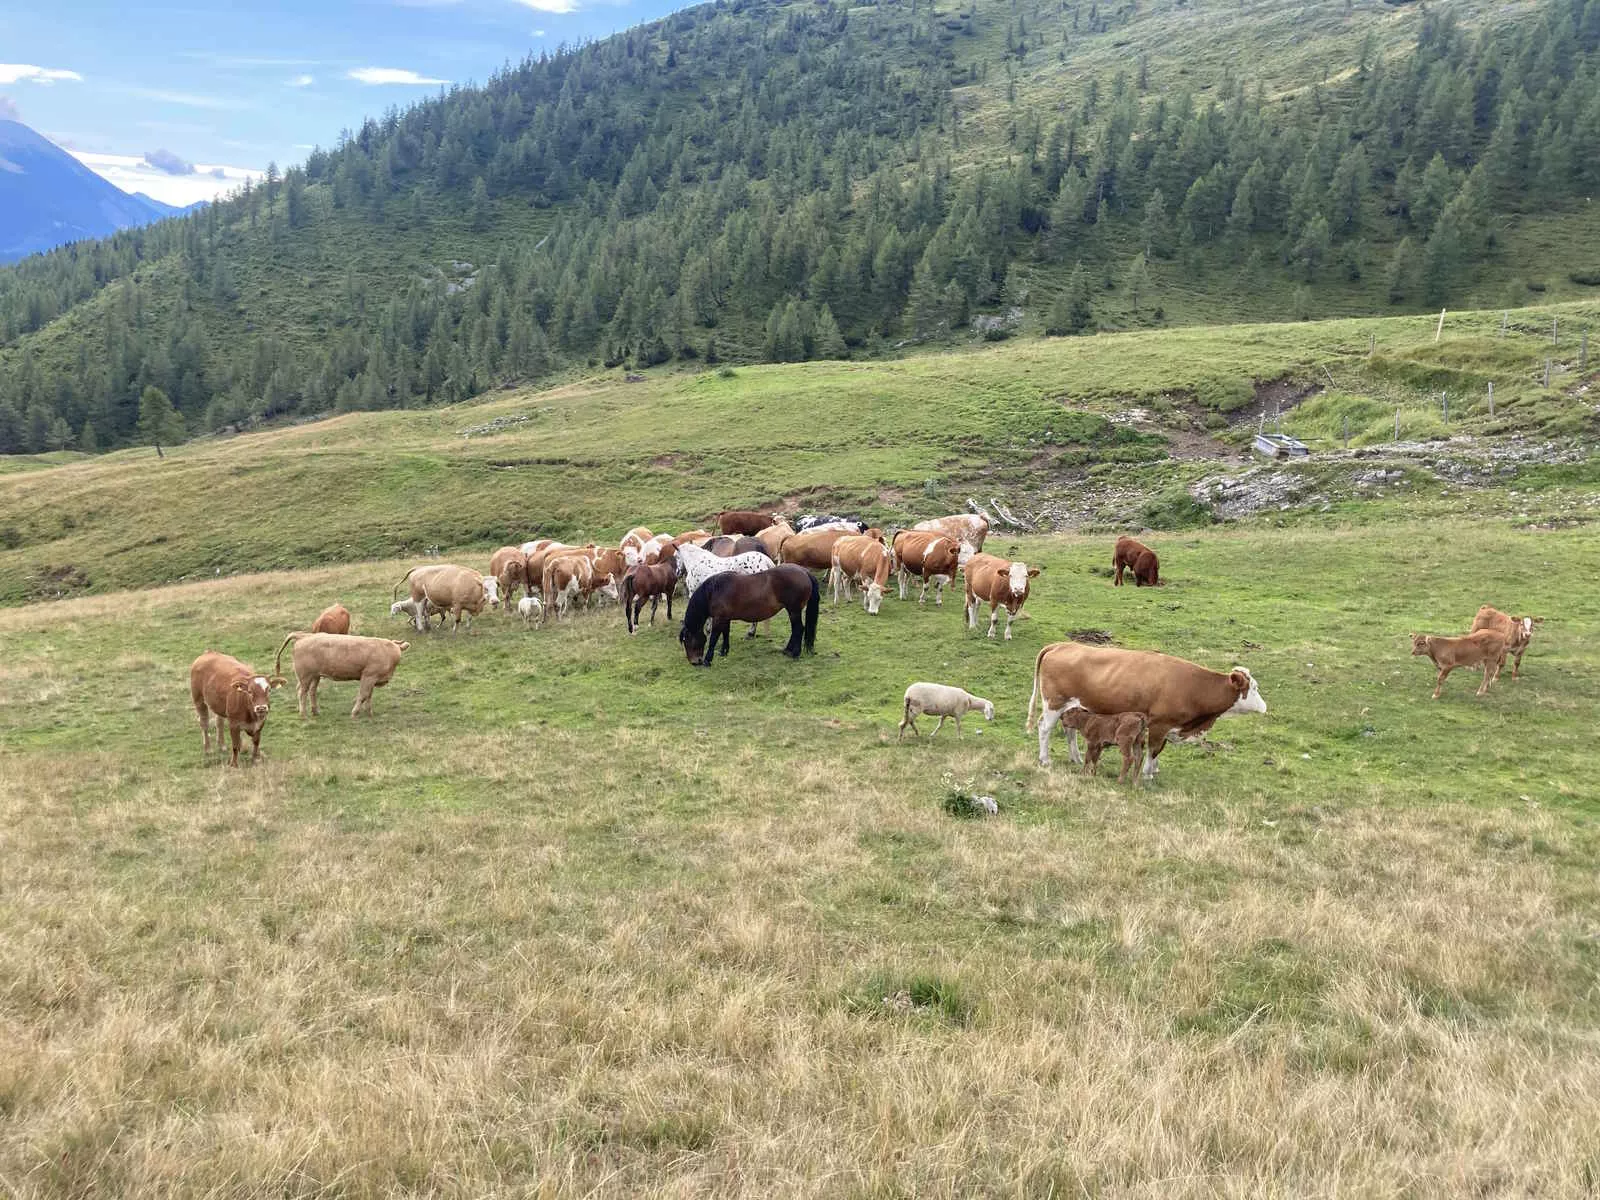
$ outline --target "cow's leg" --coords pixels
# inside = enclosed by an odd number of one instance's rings
[[[1448,676],[1454,667],[1448,666],[1441,666],[1437,677],[1435,690],[1432,695],[1433,700],[1440,698],[1442,686]]]
[[[1503,659],[1493,662],[1485,661],[1483,669],[1483,680],[1476,695],[1481,696],[1485,694],[1490,684],[1498,678]]]
[[[238,757],[241,744],[241,728],[239,724],[230,721],[229,728],[231,747],[231,753],[230,766],[238,767]],[[220,717],[219,719],[219,744],[220,742]]]
[[[947,577],[943,576],[935,576],[936,606],[942,607],[943,592],[948,582]]]
[[[935,737],[942,727],[946,719],[945,715],[941,715],[937,724],[934,729],[930,734],[930,740]]]
[[[1103,748],[1100,744],[1091,740],[1086,737],[1086,752],[1083,770],[1083,774],[1092,776],[1097,774],[1098,765]]]
[[[1159,773],[1158,757],[1167,744],[1167,738],[1173,727],[1169,725],[1157,725],[1153,723],[1148,728],[1148,745],[1143,768],[1143,777],[1149,780]]]
[[[297,682],[297,704],[299,717],[305,718],[306,714],[307,695],[310,691],[308,677],[300,676]]]
[[[1115,569],[1114,586],[1122,587],[1124,566],[1121,562],[1114,563]]]
[[[1084,761],[1079,742],[1079,731],[1075,728],[1069,727],[1066,732],[1070,762],[1074,764],[1080,764]]]
[[[1520,674],[1520,665],[1527,646],[1525,645],[1515,652],[1513,679],[1519,678]]]
[[[252,741],[252,747],[251,762],[253,763],[259,760],[261,756],[260,745],[261,736],[264,729],[264,725],[259,725],[249,733]]]
[[[1047,703],[1043,710],[1038,729],[1039,762],[1041,766],[1047,767],[1051,765],[1049,749],[1049,740],[1051,732],[1060,719],[1061,710],[1051,708]]]
[[[1003,636],[1003,640],[1011,640],[1012,636],[1012,624],[1016,616],[1016,612],[1012,609],[1007,607],[1006,623]]]
[[[365,708],[368,716],[371,716],[371,698],[375,683],[375,678],[364,674],[359,681],[358,695],[351,712],[352,718],[356,717]]]
[[[902,601],[907,600],[908,573],[902,568],[897,573],[899,597]]]
[[[993,639],[995,636],[997,620],[1000,607],[998,603],[991,601],[991,618],[986,637]]]
[[[203,764],[209,753],[210,741],[210,712],[208,707],[202,699],[194,704],[202,730],[203,746]],[[219,718],[218,731],[219,747],[221,743],[221,726]]]
[[[311,713],[313,717],[320,715],[319,700],[319,694],[320,682],[322,677],[318,674],[312,676],[309,682],[309,694]]]
[[[426,603],[418,604],[414,599],[412,611],[413,622],[416,630],[419,634],[426,632],[429,626],[426,614]]]

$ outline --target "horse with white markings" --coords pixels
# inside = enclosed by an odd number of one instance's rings
[[[750,575],[771,569],[775,563],[764,553],[750,552],[723,558],[690,543],[680,543],[677,548],[676,557],[686,597],[692,597],[705,581],[715,575],[728,572]],[[755,636],[756,627],[753,622],[748,636]]]

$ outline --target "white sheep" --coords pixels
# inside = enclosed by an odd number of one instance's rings
[[[525,595],[518,601],[517,608],[518,613],[522,618],[526,628],[532,620],[542,618],[543,606],[540,598],[530,595]]]
[[[939,716],[939,722],[930,735],[930,739],[937,734],[947,718],[954,718],[959,739],[961,735],[961,716],[970,711],[981,710],[986,720],[993,721],[994,707],[991,701],[971,694],[958,687],[918,681],[907,688],[904,698],[904,715],[899,727],[897,741],[901,739],[908,724],[914,734],[921,736],[915,724],[915,717],[922,714]]]

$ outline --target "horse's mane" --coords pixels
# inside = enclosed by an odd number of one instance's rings
[[[710,619],[710,594],[716,581],[732,577],[729,573],[711,576],[700,585],[689,598],[683,618],[683,628],[701,630]]]

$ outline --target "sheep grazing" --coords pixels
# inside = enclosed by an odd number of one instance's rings
[[[902,739],[908,725],[914,734],[920,736],[914,720],[919,715],[939,716],[939,722],[930,735],[930,739],[937,734],[946,719],[954,719],[959,738],[961,734],[961,716],[967,712],[981,710],[986,720],[993,721],[994,707],[991,701],[971,694],[958,687],[918,681],[907,688],[904,698],[904,715],[899,727],[897,741]]]
[[[517,611],[522,618],[525,628],[529,625],[531,621],[542,619],[543,605],[538,597],[527,595],[518,600]]]

